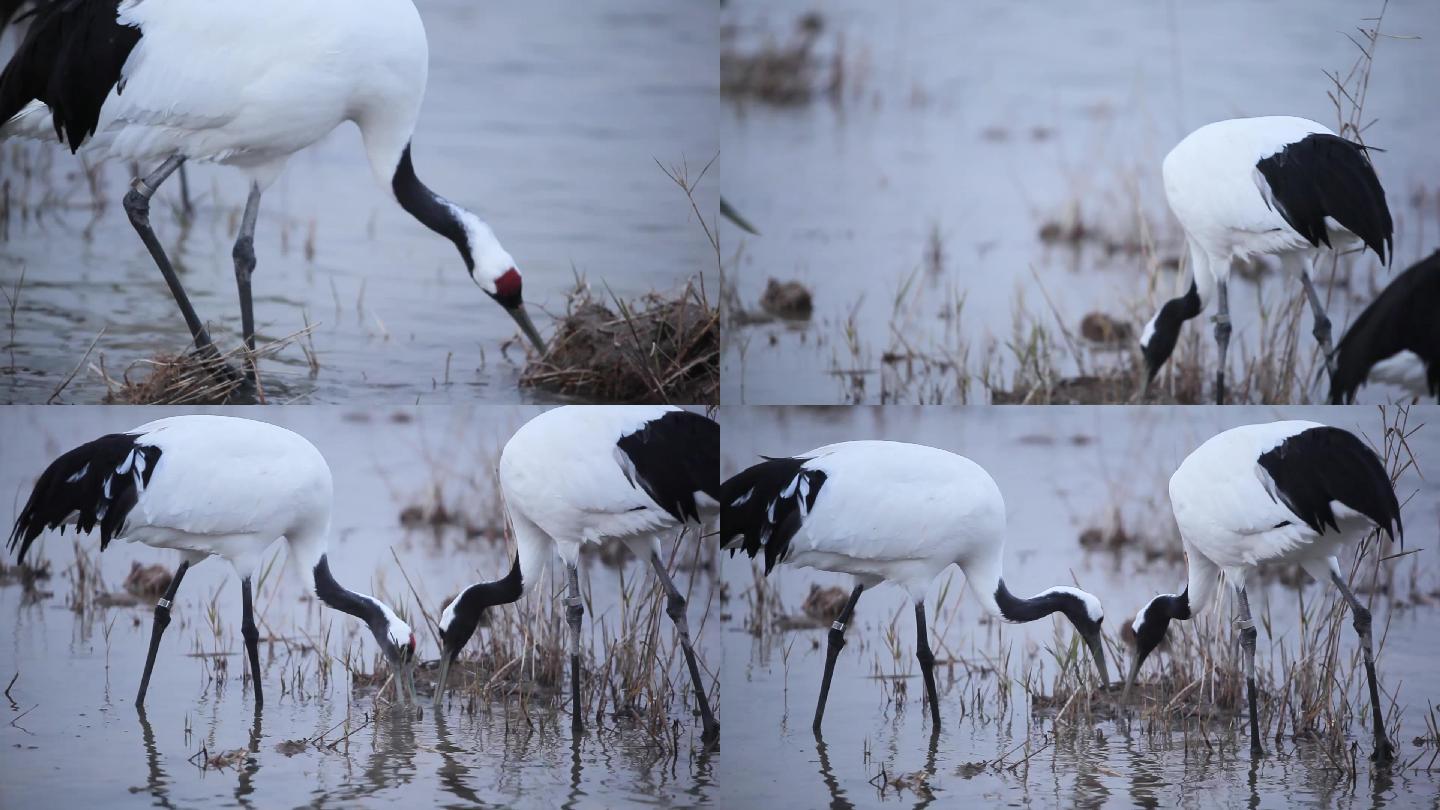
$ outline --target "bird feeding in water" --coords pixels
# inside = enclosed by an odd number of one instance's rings
[[[257,630],[253,615],[252,580],[270,543],[283,536],[289,549],[289,562],[323,604],[363,620],[398,677],[401,697],[415,702],[413,671],[416,640],[410,627],[379,599],[343,588],[330,573],[328,546],[333,497],[332,472],[317,449],[302,436],[268,423],[226,416],[194,415],[161,419],[122,433],[105,435],[73,449],[54,460],[39,477],[12,530],[8,545],[19,563],[43,531],[74,525],[81,534],[99,531],[102,552],[113,539],[180,551],[182,559],[155,610],[146,663],[136,700],[142,708],[158,650],[179,586],[189,568],[213,555],[227,559],[241,578],[242,634],[248,655],[257,711],[263,704]]]
[[[1440,400],[1440,302],[1440,250],[1396,277],[1360,315],[1343,336],[1336,350],[1336,373],[1332,379],[1330,401],[1333,405],[1353,402],[1359,388],[1371,381],[1397,385],[1415,397]]]
[[[124,209],[168,285],[198,349],[213,356],[215,347],[150,223],[150,200],[162,183],[188,160],[233,166],[249,179],[249,193],[233,252],[245,347],[253,353],[255,344],[251,281],[256,265],[253,242],[261,196],[278,177],[291,155],[313,144],[346,121],[358,125],[373,174],[404,209],[425,226],[454,243],[473,281],[509,314],[541,355],[545,345],[523,306],[521,273],[488,224],[474,213],[432,192],[415,174],[411,143],[427,81],[428,43],[419,14],[409,0],[283,2],[279,0],[215,0],[201,4],[175,0],[51,0],[34,13],[25,36],[0,77],[0,138],[58,139],[71,149],[156,167],[135,182],[124,198]]]
[[[1388,763],[1394,752],[1385,732],[1372,647],[1370,611],[1357,598],[1342,576],[1337,554],[1347,544],[1379,531],[1403,542],[1400,507],[1392,484],[1379,457],[1351,432],[1313,422],[1285,421],[1232,428],[1210,438],[1184,460],[1169,482],[1169,495],[1184,546],[1188,582],[1180,594],[1157,595],[1138,613],[1132,624],[1136,647],[1125,687],[1127,695],[1143,662],[1164,639],[1170,620],[1188,620],[1213,601],[1222,578],[1234,593],[1246,674],[1252,756],[1262,756],[1254,663],[1257,632],[1249,608],[1245,579],[1261,564],[1298,563],[1317,581],[1332,581],[1350,607],[1363,654],[1372,709],[1375,744],[1374,759]]]
[[[915,606],[917,652],[935,731],[941,722],[933,670],[935,660],[927,638],[924,601],[927,588],[952,562],[961,568],[973,594],[987,612],[1010,622],[1025,623],[1059,612],[1070,621],[1090,649],[1103,686],[1110,680],[1100,634],[1104,614],[1098,598],[1077,588],[1056,585],[1028,599],[1013,595],[1004,581],[1002,560],[1006,533],[1006,508],[999,488],[987,472],[971,460],[938,448],[887,441],[854,441],[828,445],[790,458],[768,458],[730,478],[721,486],[721,548],[764,559],[766,575],[779,563],[853,575],[851,596],[829,632],[826,663],[812,728],[819,734],[836,659],[845,642],[844,633],[862,592],[888,580],[904,587]]]
[[[1285,265],[1296,266],[1314,318],[1314,331],[1332,380],[1335,372],[1330,341],[1331,325],[1311,276],[1321,246],[1342,251],[1361,244],[1388,264],[1393,246],[1393,225],[1384,192],[1369,159],[1366,147],[1340,137],[1316,122],[1294,117],[1263,117],[1221,121],[1201,127],[1182,140],[1163,160],[1163,177],[1167,201],[1186,234],[1193,280],[1186,295],[1167,301],[1143,329],[1140,344],[1145,365],[1142,398],[1147,396],[1153,379],[1174,349],[1182,323],[1200,314],[1213,298],[1218,303],[1214,323],[1219,357],[1215,400],[1223,405],[1228,344],[1232,329],[1229,312],[1228,283],[1233,262],[1264,254],[1279,255]]]
[[[716,516],[719,487],[719,424],[701,415],[672,407],[632,406],[565,406],[545,412],[523,425],[505,445],[499,464],[499,479],[505,507],[518,548],[508,576],[500,580],[471,585],[443,608],[440,624],[442,651],[434,700],[438,709],[444,696],[449,669],[489,608],[514,601],[535,588],[556,555],[564,562],[567,580],[566,615],[570,631],[572,730],[582,732],[580,638],[583,607],[577,575],[580,546],[619,539],[640,559],[648,560],[667,597],[666,611],[675,626],[702,719],[702,741],[716,741],[720,735],[689,634],[685,600],[671,578],[661,555],[660,538],[704,525]]]

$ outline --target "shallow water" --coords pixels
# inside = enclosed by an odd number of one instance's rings
[[[973,372],[991,339],[999,341],[1000,370],[1008,382],[1017,304],[1056,335],[1064,373],[1075,372],[1053,314],[1072,332],[1088,312],[1099,311],[1140,326],[1153,314],[1139,260],[1092,247],[1047,247],[1037,235],[1043,223],[1062,220],[1075,202],[1086,225],[1133,237],[1137,207],[1153,223],[1163,259],[1181,242],[1160,188],[1159,161],[1184,134],[1209,121],[1242,116],[1294,113],[1337,127],[1325,71],[1348,70],[1357,52],[1344,36],[1378,11],[1380,3],[1124,3],[906,3],[895,6],[837,0],[821,3],[730,2],[721,17],[734,31],[734,50],[749,53],[768,39],[788,41],[801,14],[815,10],[825,22],[816,50],[823,81],[842,38],[847,92],[843,104],[832,104],[823,93],[806,106],[780,108],[725,99],[721,121],[725,196],[762,232],[757,238],[728,227],[721,236],[738,260],[730,273],[743,305],[754,308],[769,278],[803,281],[814,292],[814,316],[808,325],[776,323],[736,330],[727,336],[722,399],[727,404],[879,402],[883,351],[908,347],[956,356],[967,347]],[[1387,7],[1384,30],[1423,38],[1380,42],[1366,102],[1367,142],[1388,150],[1373,156],[1396,217],[1396,263],[1387,271],[1369,254],[1356,261],[1348,295],[1336,288],[1330,303],[1336,337],[1389,277],[1437,248],[1434,188],[1440,160],[1431,143],[1440,126],[1440,107],[1420,103],[1440,69],[1440,14],[1429,0],[1396,0]],[[1232,290],[1232,355],[1255,356],[1262,331],[1256,303],[1298,300],[1300,284],[1274,273],[1258,285],[1237,277]],[[1086,349],[1087,364],[1128,368],[1128,355]],[[1175,271],[1162,271],[1156,301],[1178,294],[1186,284]],[[939,234],[943,256],[936,273],[925,259],[931,231]],[[1301,319],[1300,344],[1308,356],[1313,344],[1308,311]],[[1214,364],[1209,322],[1193,321],[1187,331],[1201,333]],[[859,354],[853,357],[843,338],[852,313]],[[863,392],[834,369],[863,369]],[[1382,402],[1397,391],[1363,390],[1362,401]],[[903,288],[910,295],[898,314],[893,302]],[[958,323],[947,315],[964,298]],[[1419,209],[1412,200],[1422,190],[1429,196]]]
[[[682,191],[656,166],[688,163],[692,178],[718,151],[715,11],[707,4],[649,1],[573,6],[551,2],[481,6],[461,0],[420,2],[430,42],[430,81],[413,145],[417,172],[433,189],[485,217],[524,273],[526,301],[543,334],[553,330],[549,313],[562,314],[576,273],[624,298],[678,290],[695,274],[714,271],[714,255]],[[313,402],[515,402],[545,398],[516,387],[524,352],[500,345],[518,332],[512,321],[471,282],[453,246],[412,220],[373,179],[356,128],[345,126],[294,158],[263,200],[256,241],[255,308],[260,341],[284,339],[312,323],[320,373],[312,378],[302,348],[293,344],[262,368],[279,399]],[[45,402],[104,330],[88,360],[117,377],[132,362],[185,348],[190,337],[168,292],[119,205],[130,178],[129,166],[107,166],[94,196],[69,152],[36,143],[0,148],[0,178],[11,183],[8,242],[0,229],[0,287],[20,291],[13,345],[0,354],[0,401]],[[183,229],[169,210],[180,194],[175,177],[156,196],[154,224],[199,313],[223,348],[238,344],[240,324],[231,249],[246,191],[244,178],[225,167],[191,166],[189,180],[199,210],[193,226]],[[60,399],[94,403],[105,393],[99,376],[82,369]],[[696,191],[701,211],[715,211],[718,176],[709,174]],[[0,343],[12,344],[7,305]]]
[[[1077,739],[1055,737],[1053,722],[1032,716],[1018,682],[1007,711],[995,701],[995,676],[937,667],[943,730],[933,741],[914,654],[914,615],[904,591],[889,584],[864,593],[850,625],[826,709],[822,752],[809,730],[826,654],[824,629],[778,633],[763,642],[746,630],[746,592],[754,582],[750,562],[726,559],[723,567],[728,593],[722,628],[727,696],[757,710],[728,716],[720,779],[735,806],[946,807],[963,798],[989,806],[1428,806],[1440,783],[1426,765],[1436,748],[1415,745],[1440,682],[1434,667],[1434,605],[1392,611],[1384,599],[1375,601],[1375,628],[1390,624],[1378,666],[1384,689],[1396,691],[1404,719],[1395,741],[1402,761],[1419,763],[1373,779],[1365,763],[1372,741],[1358,724],[1350,729],[1360,766],[1353,786],[1316,753],[1287,739],[1252,771],[1246,738],[1221,726],[1213,750],[1179,733],[1152,742],[1105,720]],[[732,474],[758,455],[793,454],[842,439],[879,438],[927,443],[964,453],[990,471],[1006,498],[1010,530],[1005,555],[1007,585],[1023,595],[1073,581],[1103,599],[1109,636],[1151,596],[1183,583],[1183,567],[1130,554],[1089,553],[1076,542],[1083,528],[1105,524],[1115,503],[1125,509],[1132,532],[1170,521],[1166,488],[1170,472],[1200,441],[1230,426],[1280,418],[1309,418],[1378,435],[1381,422],[1374,409],[1274,408],[1180,409],[1056,408],[914,409],[892,408],[724,408],[723,473]],[[1053,647],[1074,635],[1062,619],[1008,626],[983,619],[983,611],[962,591],[963,577],[953,566],[929,592],[930,639],[938,660],[956,658],[978,667],[992,665],[1016,680],[1039,663],[1049,684]],[[1425,480],[1407,473],[1396,489],[1416,496],[1405,505],[1406,547],[1426,549],[1402,564],[1396,582],[1407,582],[1413,569],[1423,593],[1440,584],[1432,551],[1440,537],[1440,432],[1431,424],[1410,445],[1424,466]],[[1277,644],[1295,646],[1295,591],[1275,584],[1249,588],[1257,616],[1270,616]],[[812,584],[852,587],[848,577],[780,565],[769,579],[790,612],[796,612]],[[1434,410],[1414,410],[1411,425],[1433,420]],[[906,778],[928,770],[928,793]],[[1272,638],[1262,624],[1260,668]],[[1305,584],[1307,601],[1333,590]],[[1347,620],[1342,656],[1356,646]],[[1109,672],[1116,678],[1120,663],[1112,655]],[[1004,756],[1003,768],[982,767]]]
[[[0,805],[33,807],[63,795],[66,805],[145,806],[406,806],[609,807],[623,805],[693,806],[715,798],[715,757],[704,752],[688,711],[676,705],[678,754],[661,754],[645,731],[618,721],[588,732],[574,748],[567,716],[532,698],[528,716],[498,702],[465,713],[457,699],[438,717],[422,692],[423,716],[415,718],[380,707],[370,690],[350,689],[344,659],[369,672],[378,654],[371,636],[355,619],[298,599],[303,589],[278,566],[258,580],[256,597],[265,693],[263,723],[255,731],[252,690],[241,681],[244,664],[238,579],[224,561],[208,560],[185,576],[157,661],[143,719],[132,708],[152,625],[150,605],[75,612],[70,608],[72,537],[50,534],[33,548],[51,561],[54,575],[39,586],[55,595],[27,604],[20,586],[0,587],[0,610],[9,618],[0,637],[0,669],[10,686],[6,724],[0,727]],[[506,437],[535,412],[535,408],[407,409],[377,413],[318,407],[247,411],[310,437],[333,467],[337,499],[330,550],[335,577],[350,589],[376,594],[413,621],[422,662],[436,659],[439,645],[416,617],[422,604],[432,616],[463,586],[500,575],[510,558],[502,545],[447,532],[405,531],[398,523],[402,507],[425,502],[437,482],[447,491],[447,504],[483,521],[478,490]],[[60,451],[80,441],[172,413],[167,408],[0,409],[0,432],[7,437],[0,492],[17,510],[39,470]],[[581,567],[595,606],[585,627],[618,622],[620,581],[649,577],[633,560],[621,570],[593,563]],[[105,581],[116,592],[132,561],[175,565],[174,553],[119,543],[98,555],[98,540],[83,541]],[[678,588],[693,587],[689,612],[698,654],[716,670],[720,654],[704,619],[714,577],[680,570],[675,575]],[[273,636],[298,644],[318,644],[334,657],[329,683],[320,680],[317,655],[264,639]],[[236,765],[202,768],[206,757],[238,750],[249,752]],[[667,663],[672,685],[688,677],[678,659]],[[467,649],[475,651],[488,631],[482,627]],[[412,595],[392,548],[419,595]],[[514,608],[524,616],[533,593]]]

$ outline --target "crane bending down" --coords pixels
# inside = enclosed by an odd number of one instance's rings
[[[620,539],[638,558],[648,560],[667,596],[667,614],[675,625],[702,718],[702,741],[713,742],[720,735],[690,638],[684,598],[672,580],[661,556],[660,539],[674,532],[703,525],[716,515],[719,486],[719,424],[703,416],[673,407],[627,406],[566,406],[547,411],[523,425],[503,447],[498,474],[506,508],[518,547],[509,575],[501,580],[471,585],[443,608],[441,620],[442,652],[435,696],[437,709],[443,699],[449,666],[468,642],[486,609],[514,601],[535,587],[557,553],[566,566],[573,730],[584,731],[581,703],[580,631],[583,612],[577,569],[581,545]]]
[[[1278,254],[1286,264],[1298,264],[1301,281],[1314,317],[1314,332],[1332,379],[1335,371],[1331,347],[1331,325],[1311,276],[1320,246],[1343,250],[1360,243],[1388,264],[1393,244],[1393,225],[1384,193],[1364,147],[1342,138],[1316,122],[1294,117],[1263,117],[1221,121],[1201,127],[1182,140],[1163,160],[1165,195],[1187,238],[1193,281],[1186,295],[1167,301],[1143,329],[1140,343],[1146,367],[1142,398],[1146,396],[1154,377],[1175,348],[1181,326],[1216,299],[1215,334],[1219,356],[1216,389],[1216,402],[1224,404],[1226,360],[1231,327],[1227,284],[1233,262],[1262,254]]]
[[[1332,379],[1330,404],[1352,403],[1359,388],[1371,380],[1401,386],[1417,397],[1440,398],[1440,316],[1440,255],[1437,251],[1396,277],[1351,325],[1337,347],[1336,373]]]
[[[161,419],[122,433],[105,435],[73,449],[54,460],[40,476],[15,523],[7,545],[20,562],[42,531],[73,525],[83,534],[99,530],[102,552],[113,539],[180,551],[182,559],[155,610],[147,659],[135,704],[142,708],[157,652],[180,584],[189,568],[213,555],[228,559],[242,580],[242,633],[249,658],[257,712],[263,705],[258,640],[252,605],[252,579],[268,546],[282,535],[288,544],[290,561],[322,603],[363,620],[406,689],[402,695],[414,701],[413,665],[416,640],[410,627],[387,605],[373,597],[344,589],[331,575],[327,544],[333,497],[332,473],[317,449],[302,436],[268,423],[224,416],[196,415]]]
[[[124,209],[165,280],[200,351],[214,353],[213,341],[190,301],[150,223],[149,203],[159,186],[187,160],[211,162],[237,167],[250,180],[250,190],[233,253],[245,346],[253,351],[255,342],[250,280],[256,265],[253,242],[261,196],[281,172],[288,158],[349,120],[359,127],[374,176],[417,221],[454,243],[473,281],[509,314],[542,355],[545,345],[523,307],[521,274],[488,225],[475,214],[430,191],[416,176],[410,146],[427,80],[429,44],[412,0],[307,0],[214,0],[201,4],[180,0],[47,0],[33,14],[26,35],[0,77],[0,138],[58,139],[68,147],[157,167],[136,181],[124,198]]]
[[[853,441],[824,446],[792,458],[768,458],[727,480],[721,487],[722,548],[764,558],[767,576],[778,562],[853,575],[855,583],[844,610],[829,632],[826,663],[812,728],[819,734],[836,658],[845,644],[844,632],[862,592],[888,580],[905,587],[915,607],[918,657],[930,705],[933,731],[940,728],[940,713],[933,671],[934,659],[926,633],[924,597],[933,580],[953,562],[963,570],[971,591],[986,611],[1009,622],[1029,622],[1062,612],[1089,646],[1103,685],[1110,679],[1101,641],[1102,607],[1097,597],[1076,588],[1056,585],[1027,600],[1011,594],[1002,576],[1002,561],[1006,530],[1006,506],[996,483],[981,466],[957,454],[927,446],[883,441]]]
[[[1245,663],[1253,756],[1263,756],[1259,728],[1254,659],[1257,634],[1248,604],[1246,577],[1263,563],[1298,563],[1317,581],[1333,581],[1352,611],[1354,626],[1361,642],[1373,715],[1376,761],[1389,762],[1395,753],[1385,733],[1371,640],[1371,614],[1344,581],[1336,554],[1346,544],[1377,530],[1404,542],[1400,508],[1393,486],[1378,456],[1351,432],[1313,422],[1284,421],[1232,428],[1209,439],[1185,459],[1170,480],[1169,494],[1187,558],[1187,586],[1181,593],[1156,595],[1137,615],[1133,623],[1136,650],[1126,683],[1127,693],[1145,659],[1162,641],[1171,620],[1188,620],[1213,601],[1221,578],[1234,590]]]

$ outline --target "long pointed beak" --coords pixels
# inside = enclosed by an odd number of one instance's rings
[[[1085,640],[1090,649],[1100,676],[1100,681],[1102,688],[1108,686],[1110,681],[1107,662],[1100,634],[1096,632],[1085,636]]]
[[[505,308],[508,313],[535,347],[540,355],[544,356],[546,352],[546,344],[531,320],[523,304],[510,308]]]
[[[1123,702],[1128,702],[1128,698],[1132,687],[1137,676],[1144,657],[1137,652],[1132,661],[1129,673],[1126,679],[1121,700]]]
[[[448,671],[450,667],[451,657],[448,651],[442,650],[439,670],[435,685],[433,700],[433,705],[437,712],[441,710],[444,697],[447,685]]]
[[[419,697],[415,685],[415,678],[414,673],[417,664],[413,661],[406,665],[405,670],[405,684],[409,697],[410,704],[419,707]]]

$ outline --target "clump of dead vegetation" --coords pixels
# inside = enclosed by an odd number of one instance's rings
[[[691,279],[680,292],[670,295],[652,292],[635,301],[624,301],[609,292],[608,301],[595,295],[582,278],[568,297],[566,311],[543,357],[531,361],[522,374],[519,384],[571,397],[626,403],[654,402],[692,404],[719,404],[720,311],[708,298],[703,276]],[[714,157],[692,178],[687,164],[671,167],[657,163],[666,176],[682,190],[715,256],[717,272],[721,261],[715,222],[707,222],[695,197],[695,190],[719,156]]]
[[[312,373],[319,369],[312,352],[301,343],[311,335],[314,326],[308,326],[294,334],[259,346],[252,353],[242,344],[226,352],[196,349],[183,352],[158,354],[154,357],[132,362],[115,378],[106,367],[103,358],[91,367],[106,385],[107,392],[103,401],[108,404],[153,405],[198,405],[265,404],[273,392],[268,392],[263,378],[251,378],[239,370],[258,365],[261,360],[273,357],[292,345],[300,345],[310,360]]]
[[[569,294],[566,310],[544,356],[529,363],[521,377],[521,384],[571,397],[616,402],[708,403],[718,401],[719,377],[719,312],[708,300],[702,284],[689,283],[673,297],[653,292],[632,303],[613,296],[607,301],[597,298],[583,281]]]

